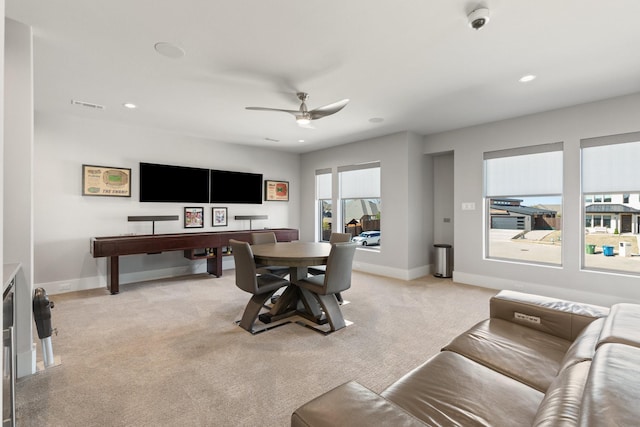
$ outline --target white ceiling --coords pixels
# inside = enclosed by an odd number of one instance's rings
[[[36,110],[115,120],[219,141],[303,152],[406,130],[428,134],[640,91],[640,0],[495,0],[480,2],[460,0],[327,0],[323,1],[281,0],[121,0],[99,1],[75,0],[6,0],[6,16],[34,27]],[[313,109],[348,97],[351,101],[341,112],[313,122],[315,129],[299,128],[290,114],[244,110],[246,106],[298,109],[297,91],[309,92],[308,108]],[[481,4],[491,8],[491,21],[479,32],[468,28],[466,14]],[[158,41],[179,45],[187,54],[178,60],[159,55],[153,48]],[[106,106],[102,111],[71,105],[72,99]],[[526,85],[517,81],[521,76],[531,73],[539,77]],[[121,107],[125,101],[139,105],[134,111]],[[382,123],[371,123],[370,118],[384,118]]]

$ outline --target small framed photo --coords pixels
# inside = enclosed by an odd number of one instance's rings
[[[226,207],[212,207],[212,227],[227,226],[228,222],[227,216],[228,212]]]
[[[204,226],[203,217],[204,207],[184,207],[184,228],[203,228]]]
[[[122,168],[101,166],[87,165],[85,164],[81,166],[83,170],[82,181],[83,188],[82,193],[83,196],[101,196],[124,197],[131,197],[131,168]]]
[[[265,180],[265,201],[289,201],[289,181],[279,181]]]

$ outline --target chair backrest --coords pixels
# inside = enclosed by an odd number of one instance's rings
[[[277,240],[276,236],[274,232],[261,232],[259,233],[252,233],[251,236],[251,243],[255,245],[259,244],[276,243],[277,243]]]
[[[251,248],[249,243],[236,240],[230,238],[229,243],[231,247],[234,258],[235,264],[236,286],[244,291],[255,294],[258,290],[257,285],[256,267]]]
[[[331,233],[329,243],[333,244],[334,243],[339,243],[350,242],[352,237],[350,233]]]
[[[332,245],[329,257],[327,261],[323,294],[334,294],[349,289],[351,285],[352,265],[357,243],[337,243]]]

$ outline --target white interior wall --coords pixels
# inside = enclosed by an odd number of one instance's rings
[[[21,267],[16,276],[15,297],[15,353],[17,365],[17,376],[21,377],[35,372],[36,363],[35,350],[33,343],[33,320],[31,312],[33,293],[33,179],[33,75],[32,71],[33,53],[32,32],[30,27],[10,19],[5,19],[5,35],[4,70],[6,81],[4,97],[6,105],[4,112],[4,149],[3,172],[4,178],[3,209],[3,262],[9,264],[19,263]]]
[[[433,212],[434,244],[454,244],[454,161],[454,157],[452,153],[433,155],[433,176],[434,183]]]
[[[454,244],[454,281],[501,289],[511,289],[592,302],[605,305],[624,300],[640,302],[640,289],[637,276],[580,270],[581,258],[583,253],[580,184],[580,139],[639,131],[640,94],[626,96],[448,132],[425,137],[425,153],[430,154],[454,150],[454,214],[456,218]],[[483,152],[555,142],[564,142],[563,175],[563,267],[551,267],[512,262],[483,259]],[[461,203],[474,202],[476,210],[461,210]]]
[[[267,214],[268,220],[254,221],[253,228],[278,227],[299,228],[299,155],[272,150],[252,148],[173,134],[162,131],[99,120],[99,111],[94,111],[92,117],[36,114],[34,167],[36,171],[34,191],[35,207],[35,283],[51,293],[100,287],[106,285],[106,258],[95,259],[89,254],[90,237],[151,233],[151,223],[126,221],[129,215],[179,215],[180,221],[156,223],[156,233],[217,231],[249,229],[248,221],[235,220],[234,215]],[[186,166],[259,173],[266,179],[290,181],[290,202],[264,202],[260,205],[227,204],[138,203],[138,170],[140,161]],[[131,255],[120,258],[121,284],[150,279],[206,271],[205,260],[191,261],[184,258],[181,251],[154,255]],[[82,164],[132,168],[132,198],[115,197],[82,196]],[[205,210],[205,228],[183,229],[183,209],[187,206],[203,206]],[[229,226],[211,228],[211,210],[212,206],[227,206]]]
[[[426,219],[431,217],[429,207],[432,203],[433,197],[433,187],[430,169],[423,153],[424,145],[422,137],[414,133],[407,133],[408,153],[407,182],[408,190],[407,194],[406,221],[405,225],[406,229],[408,258],[407,262],[408,278],[416,278],[428,274],[430,270],[429,255],[430,251],[428,242],[432,241],[433,227]]]
[[[4,109],[5,99],[4,84],[5,80],[4,75],[5,63],[4,59],[5,55],[5,17],[4,13],[5,8],[5,4],[4,0],[0,0],[0,8],[2,12],[2,18],[0,21],[0,80],[3,84],[0,87],[0,98],[3,102],[0,102],[0,167],[2,167],[2,171],[4,171]],[[1,223],[4,223],[3,211],[4,187],[4,182],[3,173],[0,173],[0,219]],[[2,265],[4,265],[3,245],[4,240],[3,235],[3,227],[0,227],[0,261],[2,261]],[[3,366],[6,366],[5,353],[3,350],[2,360]],[[4,402],[3,396],[3,392],[0,388],[0,398]],[[0,315],[3,315],[3,307],[0,307]]]

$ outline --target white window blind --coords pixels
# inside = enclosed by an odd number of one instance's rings
[[[509,150],[503,150],[484,154],[485,170],[485,197],[507,196],[550,195],[562,194],[562,143],[554,143]]]
[[[332,176],[330,168],[329,170],[320,170],[316,171],[316,200],[323,200],[332,199]]]
[[[368,198],[380,198],[380,163],[369,163],[371,164],[343,167],[339,168],[340,186],[340,197],[343,199]]]
[[[640,164],[640,134],[626,134],[619,137],[633,137],[638,138],[633,142],[619,142],[622,138],[610,137],[589,139],[581,141],[582,163],[582,193],[612,193],[635,192],[640,191],[640,172],[638,168]]]

